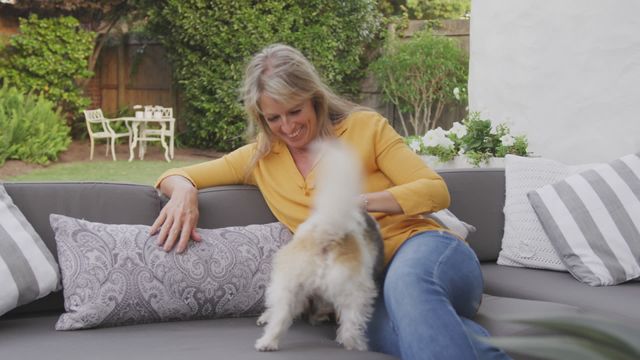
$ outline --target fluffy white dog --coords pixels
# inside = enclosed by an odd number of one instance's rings
[[[270,283],[266,293],[266,310],[257,321],[258,325],[266,324],[263,336],[254,344],[258,351],[277,351],[280,337],[287,331],[294,319],[304,311],[311,299],[319,303],[327,302],[333,305],[339,326],[336,341],[348,349],[367,350],[365,331],[367,323],[372,313],[374,301],[377,294],[376,278],[381,274],[383,265],[382,240],[377,223],[361,207],[362,170],[356,155],[344,144],[336,140],[315,143],[313,148],[320,157],[312,215],[297,230],[292,240],[275,255]]]

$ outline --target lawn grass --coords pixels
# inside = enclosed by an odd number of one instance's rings
[[[109,161],[77,162],[52,165],[46,168],[34,170],[26,174],[14,177],[8,178],[7,181],[106,181],[132,183],[149,185],[153,185],[155,181],[165,170],[176,167],[180,167],[194,164],[202,162],[202,160],[176,160],[169,163],[165,161],[154,161],[147,160],[134,162],[120,161]]]

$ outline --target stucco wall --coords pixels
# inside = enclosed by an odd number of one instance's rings
[[[565,0],[561,1],[511,0],[474,1],[472,5],[471,22],[469,96],[470,110],[481,112],[495,121],[511,123],[515,133],[525,133],[530,140],[530,149],[536,155],[551,158],[572,164],[599,161],[608,161],[624,154],[640,151],[640,1]]]

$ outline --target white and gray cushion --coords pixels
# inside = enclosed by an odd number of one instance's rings
[[[531,203],[553,245],[570,272],[575,278],[592,286],[613,285],[640,277],[640,157],[636,154],[631,154],[604,165],[571,176],[559,182],[543,187],[528,194]]]
[[[505,159],[505,189],[504,218],[504,233],[498,258],[496,263],[503,265],[562,271],[567,271],[566,267],[560,259],[546,234],[527,197],[527,193],[541,187],[561,180],[577,172],[593,167],[593,164],[570,166],[551,159],[522,157],[508,154]]]
[[[148,235],[149,227],[144,225],[106,225],[58,215],[51,215],[51,224],[55,232],[64,290],[65,310],[56,325],[56,330],[69,330],[96,327],[146,323],[164,321],[258,315],[263,309],[264,292],[270,275],[272,255],[292,237],[290,231],[280,223],[211,229],[197,229],[204,239],[199,242],[191,242],[186,252],[179,254],[174,251],[167,253],[156,245],[157,237]]]
[[[36,232],[21,212],[15,205],[2,184],[0,184],[0,315],[1,315],[18,306],[29,303],[43,297],[59,288],[59,273],[58,266],[53,256]]]

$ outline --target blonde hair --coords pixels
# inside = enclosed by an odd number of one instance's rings
[[[246,68],[243,84],[241,91],[241,96],[248,119],[247,133],[248,139],[256,141],[257,146],[247,171],[247,175],[251,172],[259,160],[270,152],[274,138],[261,110],[259,102],[262,95],[266,95],[283,104],[292,104],[311,99],[316,114],[317,122],[317,136],[324,137],[333,136],[333,125],[341,121],[359,106],[335,94],[321,79],[315,68],[307,58],[298,50],[290,46],[282,44],[274,44],[268,46],[253,56]]]

